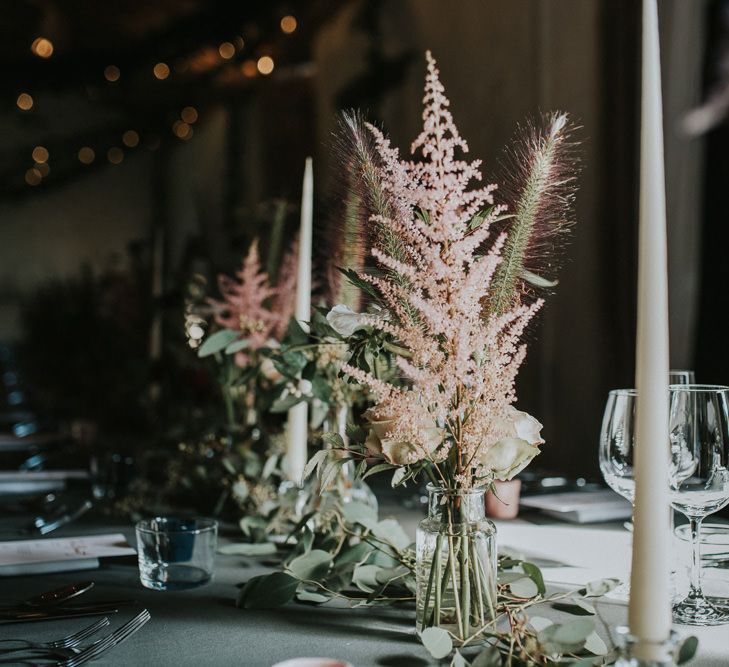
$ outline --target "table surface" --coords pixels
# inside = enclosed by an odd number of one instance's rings
[[[414,633],[414,611],[379,607],[354,609],[333,605],[315,607],[293,603],[275,610],[251,611],[235,608],[236,585],[267,570],[248,558],[218,555],[214,581],[199,589],[177,592],[156,592],[141,587],[135,562],[105,563],[99,570],[0,579],[1,601],[22,599],[71,582],[90,579],[96,582],[95,588],[84,596],[84,600],[134,598],[139,606],[126,608],[111,617],[113,628],[125,622],[143,607],[148,609],[153,619],[130,640],[106,653],[97,664],[174,666],[193,665],[267,667],[292,657],[323,656],[349,661],[356,667],[419,666],[434,664]],[[560,524],[538,526],[521,520],[500,526],[501,542],[517,543],[532,540],[535,553],[541,546],[568,552],[564,563],[553,563],[561,573],[584,544],[588,557],[591,551],[603,553],[615,569],[602,576],[612,576],[626,567],[629,554],[621,528],[589,527],[584,529]],[[707,667],[729,666],[729,626],[710,628],[676,628],[681,636],[692,634],[699,636],[699,653],[692,665]],[[0,625],[0,638],[20,637],[43,641],[63,636],[92,622],[84,618],[50,622]],[[605,600],[596,606],[607,628],[626,623],[626,605]],[[81,524],[67,530],[65,535],[123,530],[131,539],[131,527],[115,525],[103,528]],[[414,535],[417,513],[398,510],[398,516],[408,532]],[[533,614],[555,618],[561,614],[544,604]],[[567,550],[564,539],[573,538]]]

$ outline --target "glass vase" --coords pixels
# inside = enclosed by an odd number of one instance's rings
[[[456,644],[481,639],[477,634],[496,617],[496,577],[497,573],[496,528],[485,516],[485,490],[451,490],[429,485],[428,517],[419,523],[416,538],[416,629],[419,633],[429,627],[439,627],[449,631]]]

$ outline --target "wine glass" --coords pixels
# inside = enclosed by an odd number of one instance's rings
[[[671,385],[670,390],[670,415],[669,419],[671,455],[670,480],[672,506],[689,519],[693,551],[688,595],[673,607],[674,621],[691,625],[715,625],[729,622],[729,612],[718,609],[703,595],[701,584],[700,529],[703,518],[729,504],[729,391],[729,387],[712,385]]]
[[[632,503],[634,502],[635,486],[633,468],[636,404],[637,393],[635,389],[618,389],[609,392],[602,424],[600,441],[599,458],[600,469],[608,486]]]
[[[696,384],[695,373],[693,370],[677,369],[671,369],[669,372],[669,385],[680,384]]]

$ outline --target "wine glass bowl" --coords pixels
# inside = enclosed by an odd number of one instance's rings
[[[714,385],[671,385],[669,423],[671,460],[670,473],[671,505],[688,518],[693,550],[689,594],[674,606],[674,620],[680,623],[695,625],[714,625],[729,622],[729,613],[716,608],[704,597],[701,586],[700,529],[704,518],[729,504],[729,387]]]
[[[599,454],[599,465],[604,478],[609,487],[632,503],[634,502],[635,486],[633,465],[635,434],[635,411],[637,392],[633,389],[618,389],[609,392],[602,424]]]

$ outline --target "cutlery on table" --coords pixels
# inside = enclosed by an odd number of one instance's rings
[[[0,612],[17,611],[23,611],[29,609],[41,609],[57,607],[69,600],[74,598],[90,590],[94,585],[93,581],[75,582],[74,583],[55,589],[40,594],[13,604],[0,606]]]
[[[151,617],[147,609],[145,609],[130,621],[109,635],[95,643],[83,649],[77,654],[65,660],[58,663],[59,667],[75,667],[97,657],[111,648],[121,643],[134,634],[149,621]]]
[[[37,621],[45,621],[96,616],[105,614],[118,613],[117,605],[100,605],[94,606],[82,607],[78,609],[70,608],[46,609],[37,609],[6,611],[0,611],[0,625],[12,623],[19,623]]]
[[[48,642],[33,642],[29,640],[19,639],[0,639],[0,655],[4,655],[15,652],[24,651],[31,649],[58,649],[74,647],[103,628],[109,625],[109,619],[105,617],[81,630],[65,636],[59,639]]]
[[[121,643],[134,634],[149,621],[151,617],[148,610],[144,609],[140,614],[110,634],[87,646],[76,645],[71,647],[52,647],[32,648],[25,651],[29,657],[20,656],[13,660],[14,663],[28,663],[35,664],[38,659],[47,660],[61,658],[60,661],[51,663],[58,667],[74,667],[96,658],[111,648]],[[8,661],[0,658],[0,663]]]

